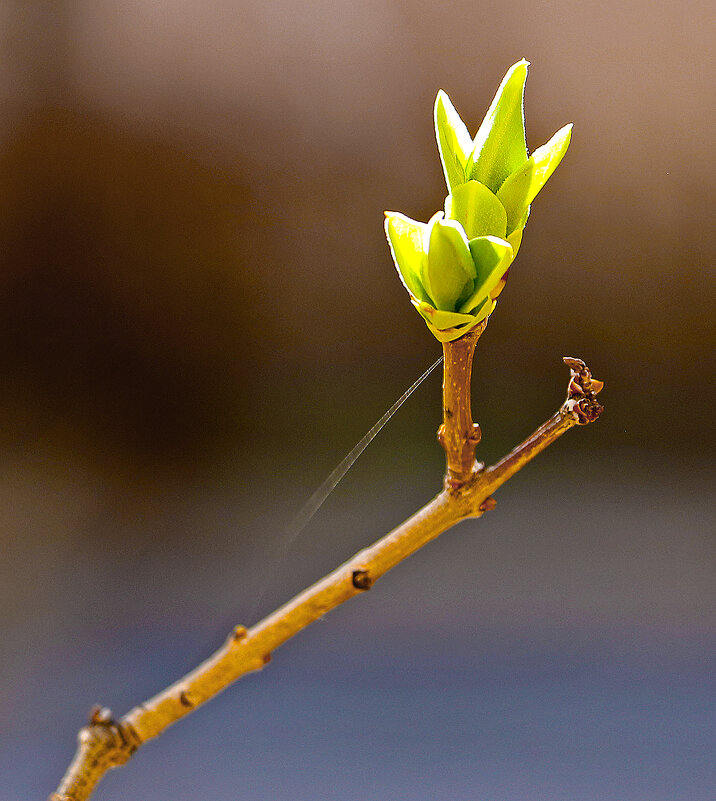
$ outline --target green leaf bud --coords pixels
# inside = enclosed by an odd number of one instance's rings
[[[458,338],[490,314],[496,303],[490,294],[497,286],[512,260],[513,248],[509,242],[497,236],[488,235],[475,237],[469,240],[463,227],[457,220],[445,220],[442,212],[437,212],[426,225],[394,212],[386,212],[385,230],[397,270],[416,308],[437,338],[442,341]],[[504,229],[506,216],[503,212],[500,225]]]
[[[528,62],[523,59],[508,70],[473,141],[446,93],[440,89],[435,102],[434,119],[438,148],[449,193],[442,212],[437,212],[426,225],[396,212],[386,212],[385,230],[398,273],[415,306],[434,335],[443,342],[460,337],[492,313],[498,296],[504,287],[510,266],[519,249],[532,202],[560,162],[569,146],[572,125],[565,126],[546,144],[529,156],[526,145],[523,101]]]

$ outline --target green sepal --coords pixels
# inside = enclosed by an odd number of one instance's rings
[[[425,237],[428,241],[427,256],[422,275],[422,282],[437,309],[453,310],[457,301],[463,293],[467,283],[476,278],[476,270],[470,252],[467,238],[461,226],[455,221],[442,219],[442,212],[438,212],[431,220]]]
[[[488,297],[480,304],[473,310],[472,314],[475,320],[475,324],[480,322],[491,314],[497,303],[492,299]]]
[[[427,303],[422,302],[415,306],[418,311],[425,320],[441,330],[455,327],[473,322],[473,315],[436,309]]]
[[[483,184],[474,179],[455,188],[445,201],[445,216],[458,222],[462,225],[469,240],[477,237],[490,235],[505,238],[507,223],[507,214],[505,208],[494,193]]]
[[[512,246],[505,240],[489,236],[471,239],[469,243],[470,251],[477,270],[477,278],[473,291],[460,307],[459,311],[463,313],[471,313],[474,309],[478,308],[481,301],[486,298],[497,285],[513,260],[514,256]]]
[[[506,178],[522,166],[527,159],[524,118],[524,90],[529,62],[522,60],[508,70],[474,139],[474,145],[465,170],[467,179],[478,180],[496,193]]]
[[[425,246],[425,233],[427,228],[426,224],[414,220],[400,213],[394,212],[385,212],[385,230],[391,252],[397,271],[402,282],[411,295],[419,300],[425,300],[429,299],[422,282],[421,277],[427,257]]]
[[[568,124],[558,131],[546,144],[535,150],[525,164],[509,176],[497,193],[497,196],[507,210],[508,220],[507,230],[510,232],[523,227],[526,222],[529,206],[562,160],[568,148],[571,138],[572,124]]]
[[[465,125],[455,109],[446,92],[440,90],[437,95],[434,108],[434,117],[436,137],[440,157],[442,164],[449,193],[457,186],[465,182],[465,169],[468,158],[473,148],[473,142]]]
[[[414,304],[423,317],[431,333],[441,342],[451,341],[457,339],[467,333],[490,314],[491,314],[496,304],[492,299],[486,298],[483,304],[474,314],[468,315],[457,315],[461,318],[467,318],[467,322],[463,324],[446,328],[439,328],[436,323],[431,321],[433,317],[430,313],[426,304],[420,304],[423,308],[421,309],[418,304],[413,301]]]

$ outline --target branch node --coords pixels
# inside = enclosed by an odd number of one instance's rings
[[[352,583],[355,588],[362,591],[368,590],[372,587],[374,580],[370,575],[368,571],[363,569],[359,569],[352,572]]]
[[[472,468],[467,478],[457,478],[453,476],[449,469],[444,478],[444,488],[451,496],[456,497],[458,496],[477,479],[478,475],[485,469],[485,463],[474,459],[472,464]]]
[[[78,733],[78,747],[74,758],[56,792],[50,796],[49,801],[74,801],[87,798],[95,785],[106,771],[124,764],[128,761],[142,743],[132,727],[120,721],[115,721],[109,708],[96,705],[90,712],[89,722]]]

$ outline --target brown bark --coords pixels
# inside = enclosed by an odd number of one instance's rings
[[[487,324],[487,318],[459,339],[443,343],[444,368],[443,389],[443,421],[438,431],[438,439],[445,451],[447,464],[445,480],[447,489],[456,490],[466,483],[479,468],[475,458],[475,449],[481,438],[480,426],[472,421],[471,400],[471,381],[473,357],[476,345]]]

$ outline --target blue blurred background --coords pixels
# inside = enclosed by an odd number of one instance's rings
[[[0,801],[43,798],[55,787],[73,752],[75,735],[95,701],[121,714],[176,679],[216,648],[235,623],[250,624],[254,597],[265,586],[261,615],[391,528],[439,490],[444,460],[433,436],[441,415],[437,373],[410,399],[281,562],[281,533],[305,499],[368,427],[440,353],[394,274],[381,226],[384,208],[427,220],[445,197],[430,119],[435,92],[444,87],[474,132],[508,66],[523,56],[532,61],[526,100],[528,145],[533,149],[569,120],[576,124],[570,152],[533,209],[521,253],[476,355],[473,410],[484,431],[479,456],[493,462],[558,408],[567,385],[563,354],[583,357],[606,386],[600,423],[569,434],[498,492],[496,512],[461,525],[275,653],[274,661],[163,735],[100,785],[97,801],[372,799],[384,801],[706,801],[713,798],[715,604],[712,223],[712,12],[706,1],[636,2],[344,2],[5,0],[0,7],[0,339],[3,343],[0,452]]]

